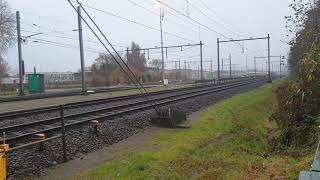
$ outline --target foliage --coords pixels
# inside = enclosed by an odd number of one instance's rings
[[[154,59],[152,60],[151,60],[149,64],[150,66],[150,67],[154,68],[154,70],[155,74],[153,75],[156,80],[159,81],[162,79],[162,75],[161,70],[163,65],[161,60],[159,59]]]
[[[15,26],[15,22],[14,15],[10,10],[8,3],[4,0],[0,0],[0,85],[3,78],[8,76],[9,67],[7,62],[3,59],[3,55],[2,54],[6,51],[9,46],[13,44],[14,40]]]
[[[295,26],[297,31],[295,39],[291,43],[289,62],[294,73],[293,74],[289,82],[280,87],[275,91],[278,101],[278,110],[272,114],[270,119],[276,122],[279,128],[279,136],[275,139],[279,140],[272,144],[277,147],[287,148],[288,147],[312,147],[317,144],[319,132],[319,122],[318,117],[320,114],[320,70],[320,41],[319,37],[320,33],[320,29],[318,24],[320,17],[320,4],[318,0],[312,5],[308,0],[305,4],[303,0],[295,1],[290,6],[293,8],[295,12],[293,17],[287,17]]]
[[[278,101],[279,109],[272,115],[271,119],[277,123],[281,132],[279,139],[281,145],[291,146],[310,147],[314,146],[318,140],[319,130],[318,126],[320,125],[317,117],[320,115],[320,91],[320,70],[320,47],[314,47],[308,56],[304,57],[298,66],[296,78],[280,87],[276,91]]]
[[[293,0],[293,3],[289,5],[293,10],[295,14],[288,16],[284,17],[287,19],[287,23],[286,27],[288,32],[288,37],[293,37],[290,43],[291,47],[288,62],[290,66],[292,72],[295,72],[299,61],[309,52],[314,43],[318,43],[319,39],[318,39],[320,32],[319,24],[320,22],[320,5],[319,1],[315,1],[315,3],[311,3],[310,1],[306,0]]]
[[[14,41],[15,27],[15,20],[13,12],[12,14],[11,12],[8,4],[6,0],[0,0],[0,52],[2,52],[6,50]]]
[[[146,61],[145,54],[140,52],[140,46],[134,42],[132,42],[131,45],[131,50],[129,54],[128,55],[127,64],[132,68],[136,70],[134,71],[139,71],[140,73],[144,73],[146,69]]]
[[[95,86],[102,86],[100,85],[106,86],[122,84],[130,84],[132,83],[128,75],[129,74],[132,80],[136,82],[134,78],[119,57],[115,54],[111,55],[106,53],[100,53],[98,57],[95,61],[91,68],[92,72],[92,77],[91,84]],[[126,60],[125,63],[130,69],[138,80],[143,83],[153,81],[157,78],[152,77],[152,76],[147,70],[146,60],[145,55],[141,53],[139,44],[132,42],[131,47],[131,51],[127,53],[127,58],[121,57],[121,58]],[[116,63],[118,62],[123,68],[122,68]],[[115,57],[116,61],[112,58]]]
[[[103,85],[108,86],[115,83],[117,80],[114,76],[114,73],[112,72],[116,71],[117,67],[117,65],[112,56],[108,54],[104,53],[100,53],[98,58],[97,58],[92,66],[92,81],[91,83],[95,85]]]
[[[2,77],[3,78],[8,76],[9,67],[7,62],[0,56],[0,85],[2,81]]]

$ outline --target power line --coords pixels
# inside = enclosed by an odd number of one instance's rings
[[[75,49],[79,49],[79,47],[75,45],[72,44],[62,43],[55,41],[48,40],[39,38],[28,38],[34,41],[30,41],[33,43],[40,43],[44,44],[51,45],[58,47],[64,48]],[[86,52],[97,53],[103,53],[102,50],[100,51],[95,50],[97,49],[90,48],[86,48],[85,50]]]
[[[223,34],[213,29],[206,25],[205,25],[194,19],[181,12],[173,7],[170,6],[162,1],[158,0],[155,0],[164,6],[181,15],[186,18],[191,20],[201,26],[204,27],[209,30],[216,33],[217,34],[227,39],[231,39],[230,38]],[[236,44],[240,46],[241,47],[243,46],[240,43],[236,42],[233,43]],[[226,45],[229,46],[231,45]]]
[[[112,45],[108,39],[105,35],[100,28],[92,18],[91,16],[82,5],[78,0],[77,0],[78,6],[79,4],[78,9],[72,4],[71,0],[67,0],[74,10],[78,15],[85,23],[90,29],[92,33],[93,33],[103,46],[108,52],[114,60],[122,70],[128,77],[132,83],[136,86],[142,95],[149,101],[153,104],[154,102],[153,98],[149,96],[149,94],[148,92],[140,82],[138,78],[135,75],[130,68],[122,58]],[[81,9],[84,10],[85,13],[92,23],[93,23],[95,27],[103,37],[105,41],[109,44],[116,55],[120,60],[121,60],[122,64],[118,62],[117,58],[111,52],[103,42],[100,37],[93,29],[80,13]],[[158,110],[155,106],[154,108],[158,114]],[[125,67],[121,66],[124,65]]]
[[[75,38],[64,36],[57,35],[45,33],[42,33],[41,35],[53,37],[64,39],[65,39],[76,41],[80,41],[76,38]],[[98,41],[90,40],[83,40],[86,42],[91,43],[97,44],[101,45],[100,44]],[[37,33],[39,32],[24,30],[20,30],[23,32],[33,33]],[[118,45],[113,45],[115,46],[123,48],[126,48],[126,46]]]
[[[224,21],[226,21],[218,15],[219,14],[214,11],[214,10],[201,0],[198,0],[201,4],[213,14],[214,14],[219,18]],[[243,33],[244,35],[249,36],[250,36],[250,35]],[[231,26],[236,27],[234,25],[230,24]],[[242,34],[238,33],[236,34],[240,35]],[[237,29],[239,28],[234,28]]]
[[[161,30],[156,28],[145,24],[128,18],[103,10],[91,6],[86,4],[82,4],[83,6],[105,14],[115,17],[119,19],[133,23],[146,28],[149,29],[160,32],[160,31]],[[164,31],[163,31],[165,34],[176,37],[177,38],[182,39],[188,41],[196,42],[196,41],[186,38],[183,37],[176,34]],[[75,2],[74,0],[70,0],[70,1]]]
[[[228,38],[228,37],[221,33],[213,29],[206,25],[205,25],[194,19],[181,12],[174,8],[159,0],[155,0],[160,3],[166,7],[179,14],[191,20],[201,26],[204,27],[209,30],[216,33],[217,34],[223,36],[224,38]]]
[[[225,29],[236,35],[236,34],[240,34],[238,33],[237,33],[230,29],[224,25],[213,19],[201,10],[201,9],[194,5],[190,2],[187,0],[183,0],[186,1],[188,3],[198,11],[204,16],[206,17],[211,21],[216,24],[219,24]]]
[[[143,9],[151,14],[156,15],[154,16],[159,16],[159,14],[154,12],[143,6],[131,0],[126,0],[128,1],[134,5]],[[183,24],[177,23],[169,19],[166,19],[167,21],[177,25],[180,26]],[[182,20],[189,23],[189,24],[193,25],[195,25],[189,22],[184,20],[185,19],[180,19]],[[177,17],[176,15],[175,17]],[[194,29],[193,31],[195,31]]]

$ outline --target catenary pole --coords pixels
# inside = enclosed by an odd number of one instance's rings
[[[79,40],[80,53],[81,67],[81,79],[82,89],[82,93],[86,93],[86,89],[85,72],[84,58],[83,41],[83,37],[82,26],[81,11],[81,7],[79,6],[77,7],[78,17],[78,24]]]
[[[268,33],[268,82],[271,83],[272,83],[271,74],[271,68],[270,65],[271,67],[270,62],[271,64],[270,59],[270,36]]]
[[[254,71],[255,75],[254,75],[256,79],[257,72],[256,61],[256,57],[254,57]]]
[[[230,53],[229,56],[229,66],[230,70],[229,68],[229,75],[231,79],[232,76],[232,58]]]
[[[203,79],[203,45],[201,40],[200,43],[200,59],[201,73],[201,82]]]
[[[162,74],[163,86],[165,82],[164,83],[165,77],[165,71],[164,73],[165,69],[164,56],[164,50],[163,35],[163,26],[162,28],[163,24],[162,26],[163,16],[163,11],[161,7],[160,10],[160,25],[161,41],[161,50],[162,66]]]
[[[23,80],[24,82],[23,73],[23,67],[22,50],[22,40],[21,35],[20,18],[20,12],[18,11],[16,11],[16,17],[17,29],[17,33],[18,49],[19,66],[19,96],[24,96],[24,89]]]
[[[219,48],[220,45],[219,38],[217,38],[217,57],[218,65],[217,63],[218,69],[218,81],[216,82],[220,83],[220,46]]]
[[[280,55],[280,70],[279,68],[280,72],[280,80],[282,77],[282,55]]]

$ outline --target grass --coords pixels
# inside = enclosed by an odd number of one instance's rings
[[[275,100],[272,94],[272,89],[274,85],[266,85],[256,90],[232,97],[217,104],[200,113],[197,122],[189,129],[180,129],[170,133],[166,132],[156,135],[152,139],[146,146],[144,151],[130,153],[120,159],[109,161],[81,175],[85,179],[196,179],[269,179],[273,178],[296,179],[298,175],[299,171],[307,169],[312,161],[313,154],[308,154],[304,157],[296,158],[289,156],[278,154],[268,154],[268,149],[267,142],[269,133],[276,126],[269,122],[268,118],[276,106]]]

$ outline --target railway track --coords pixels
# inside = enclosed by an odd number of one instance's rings
[[[47,93],[30,95],[22,96],[4,97],[0,97],[0,103],[13,102],[29,100],[43,99],[50,98],[62,97],[75,96],[84,95],[82,91],[78,90],[68,90],[65,92],[51,92]],[[112,92],[126,91],[136,89],[136,87],[131,87],[127,86],[129,87],[121,87],[105,88],[101,88],[89,89],[90,93],[87,94],[105,93]],[[147,85],[146,89],[147,88],[151,88],[157,86],[155,85]]]
[[[189,88],[185,88],[177,90],[172,90],[164,92],[151,93],[154,104],[142,98],[142,95],[136,95],[98,100],[67,104],[64,108],[75,108],[85,106],[91,106],[112,101],[128,100],[125,103],[118,105],[96,109],[84,112],[81,112],[65,115],[65,127],[70,129],[79,126],[85,125],[94,120],[98,120],[101,121],[110,119],[125,114],[148,109],[158,106],[166,105],[191,98],[192,98],[226,90],[250,84],[257,80],[251,79],[244,79],[233,82],[212,86],[205,86]],[[32,122],[28,122],[17,124],[10,126],[1,127],[0,132],[6,132],[6,142],[10,143],[13,147],[22,143],[30,143],[31,136],[38,133],[44,133],[48,135],[48,138],[56,136],[61,130],[60,116],[50,118],[40,119]],[[1,121],[5,121],[5,118],[10,118],[22,116],[59,110],[60,107],[55,106],[53,107],[48,107],[37,109],[0,114]],[[132,102],[131,100],[135,98],[139,98],[139,100]]]
[[[123,96],[93,100],[84,101],[65,104],[64,107],[66,109],[70,109],[88,106],[96,105],[105,103],[109,103],[121,101],[130,100],[138,98],[143,98],[143,95],[139,94],[135,94],[133,95]],[[35,108],[19,111],[4,112],[0,113],[0,121],[4,119],[19,117],[23,116],[32,115],[39,113],[44,113],[48,112],[57,111],[59,110],[59,106],[47,106],[45,107]],[[195,86],[176,89],[148,93],[152,96],[161,95],[169,93],[173,93],[190,90],[208,87],[212,86],[212,84],[201,84],[199,85],[195,85]],[[226,80],[223,84],[233,82],[242,81],[248,79],[246,78],[237,78],[233,79],[223,79]]]

